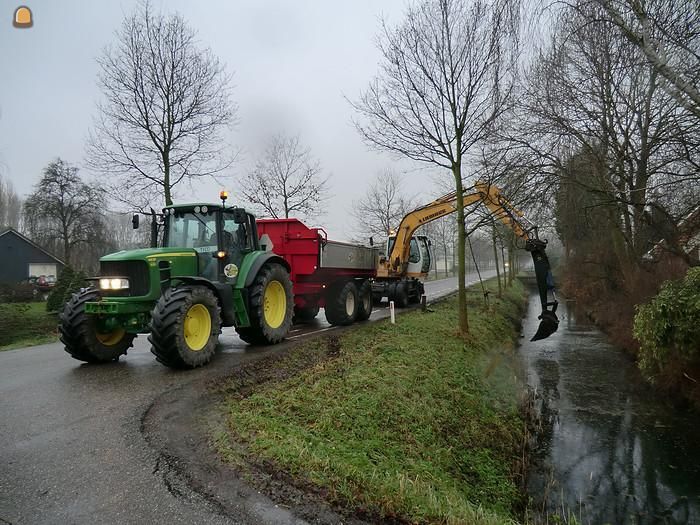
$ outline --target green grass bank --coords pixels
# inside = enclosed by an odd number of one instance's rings
[[[524,501],[518,487],[521,478],[524,429],[518,406],[520,389],[511,360],[526,299],[524,287],[517,281],[497,300],[495,283],[490,283],[490,306],[485,306],[480,287],[469,291],[471,337],[466,341],[457,335],[457,304],[454,298],[432,306],[430,312],[414,311],[398,316],[396,325],[383,321],[305,343],[271,365],[276,371],[252,384],[247,374],[232,378],[225,391],[226,428],[215,436],[216,447],[224,458],[245,474],[261,464],[270,464],[292,478],[298,486],[309,487],[330,502],[360,516],[414,523],[510,523],[516,519]]]
[[[6,303],[0,304],[0,351],[13,349],[56,341],[58,337],[57,326],[58,322],[56,314],[46,313],[46,302],[29,302],[27,303]]]

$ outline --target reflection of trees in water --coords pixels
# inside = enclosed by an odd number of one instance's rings
[[[548,458],[554,480],[561,490],[551,490],[553,496],[545,504],[549,512],[565,516],[567,508],[580,517],[583,523],[666,523],[673,524],[692,523],[700,518],[696,502],[690,502],[684,493],[679,496],[677,492],[689,491],[692,479],[687,479],[687,472],[680,472],[669,466],[678,461],[675,452],[647,415],[639,413],[639,402],[625,391],[625,366],[611,347],[600,348],[600,341],[581,341],[575,338],[576,348],[561,348],[558,354],[561,364],[555,359],[538,358],[531,365],[537,374],[539,386],[539,405],[542,428],[540,446],[549,447]],[[546,485],[541,493],[548,492]]]

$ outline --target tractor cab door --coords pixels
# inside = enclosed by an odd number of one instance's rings
[[[256,234],[251,225],[250,215],[238,209],[222,212],[220,243],[219,250],[224,253],[224,257],[220,259],[220,274],[226,282],[232,282],[236,277],[246,254],[254,250],[256,246],[253,238]]]

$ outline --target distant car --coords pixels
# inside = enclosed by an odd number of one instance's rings
[[[38,290],[43,292],[48,291],[55,286],[56,282],[56,277],[53,275],[46,276],[42,275],[38,277],[34,283],[35,286]]]

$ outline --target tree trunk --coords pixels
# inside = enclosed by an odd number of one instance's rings
[[[444,247],[444,259],[445,275],[446,279],[449,275],[448,266],[448,252],[447,245],[445,242]]]
[[[169,154],[167,150],[163,153],[164,173],[163,186],[164,190],[165,204],[166,206],[170,206],[173,204],[172,200],[170,178],[170,171]]]
[[[498,290],[498,297],[501,298],[502,296],[502,286],[499,266],[497,246],[497,241],[496,234],[495,225],[492,225],[492,237],[494,257],[496,270],[497,274]]]
[[[507,276],[508,276],[507,271],[508,269],[506,265],[505,251],[503,243],[501,243],[501,255],[503,266],[503,279],[504,287],[508,287]]]
[[[463,189],[461,175],[461,163],[454,163],[452,169],[455,180],[455,186],[457,199],[456,206],[457,210],[458,246],[458,297],[459,319],[459,330],[462,335],[467,335],[469,332],[469,326],[466,300],[465,273],[465,245],[464,208]]]

